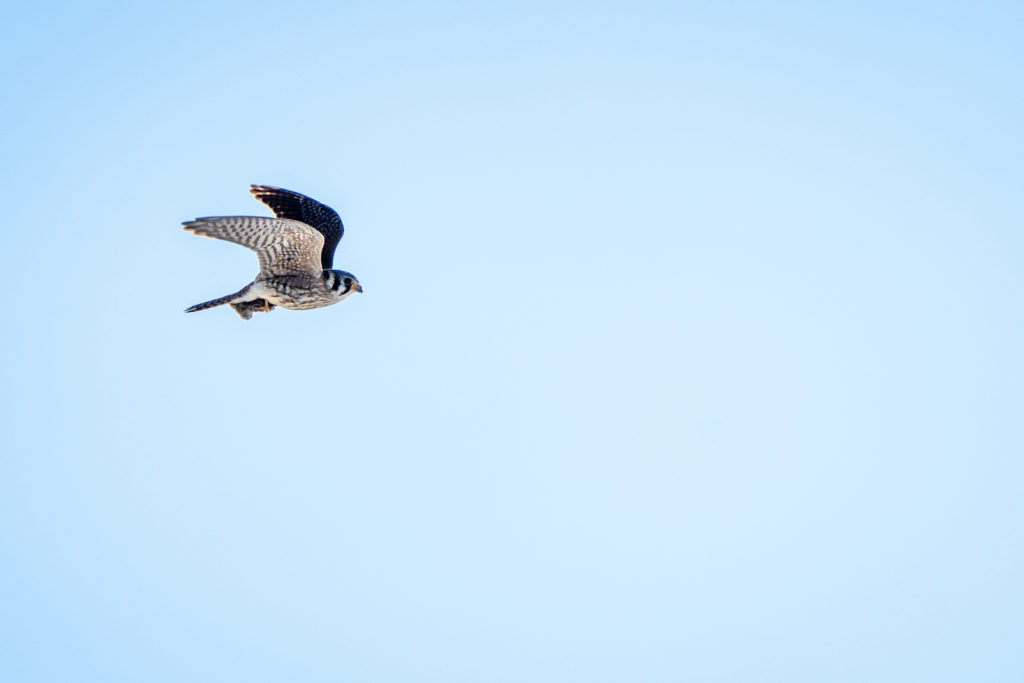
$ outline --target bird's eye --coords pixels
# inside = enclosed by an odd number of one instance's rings
[[[346,287],[346,288],[350,288],[352,284],[352,279],[347,277],[344,279],[344,283]]]

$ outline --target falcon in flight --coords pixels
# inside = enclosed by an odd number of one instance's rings
[[[362,287],[354,275],[345,271],[332,269],[333,255],[344,231],[341,219],[333,209],[299,193],[272,186],[252,185],[250,191],[257,199],[271,208],[276,218],[248,216],[206,217],[183,223],[184,229],[195,234],[232,242],[249,248],[257,253],[261,270],[254,280],[236,293],[191,306],[185,312],[192,312],[229,304],[242,319],[249,320],[255,311],[268,312],[277,306],[297,310],[317,308],[338,303],[354,292],[363,292]]]

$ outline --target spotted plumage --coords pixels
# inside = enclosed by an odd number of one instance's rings
[[[268,311],[277,306],[297,310],[316,308],[337,303],[355,292],[362,292],[362,287],[351,273],[332,269],[333,255],[344,229],[341,220],[333,209],[301,194],[275,187],[253,185],[250,191],[274,211],[277,218],[246,216],[207,217],[185,222],[183,228],[196,234],[232,242],[249,248],[257,253],[261,270],[254,280],[236,293],[192,306],[185,312],[192,312],[229,304],[241,318],[249,320],[255,311]]]

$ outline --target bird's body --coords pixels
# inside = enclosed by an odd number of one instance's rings
[[[342,221],[332,209],[303,195],[271,186],[252,186],[251,192],[275,211],[276,218],[248,216],[208,217],[184,223],[185,229],[196,234],[240,244],[257,252],[261,270],[252,282],[233,294],[193,306],[185,312],[191,312],[228,304],[244,319],[249,320],[256,311],[268,311],[277,306],[295,310],[303,310],[332,305],[363,289],[352,273],[331,268],[334,250],[343,233]]]

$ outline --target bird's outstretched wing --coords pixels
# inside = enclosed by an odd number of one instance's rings
[[[185,229],[195,234],[236,243],[254,250],[258,256],[262,275],[321,274],[320,255],[325,240],[322,234],[303,222],[277,218],[242,216],[223,217],[205,217],[183,223]]]
[[[268,185],[252,185],[250,191],[258,200],[270,207],[278,218],[297,220],[310,225],[323,235],[324,243],[321,254],[321,264],[323,269],[331,269],[335,250],[344,232],[344,226],[338,214],[328,206],[299,193]]]

